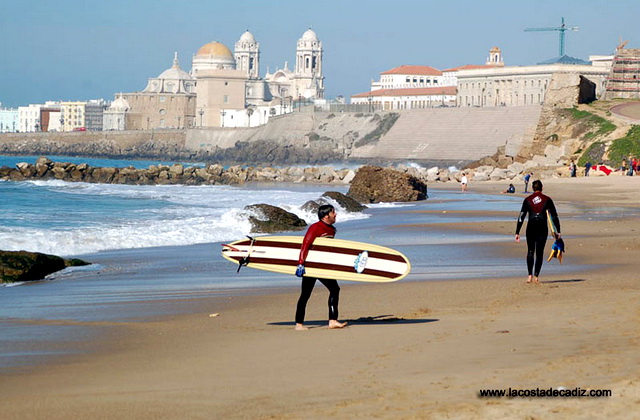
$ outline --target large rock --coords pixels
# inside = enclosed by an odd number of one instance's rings
[[[363,203],[392,202],[405,202],[423,200],[427,198],[427,185],[422,181],[411,175],[392,169],[387,169],[376,166],[363,166],[357,172],[351,184],[349,191],[347,195]]]
[[[287,211],[281,208],[267,204],[255,204],[246,206],[244,209],[254,214],[248,217],[252,225],[252,231],[258,233],[270,233],[297,230],[300,230],[307,226],[307,223],[294,214]]]
[[[333,191],[326,191],[321,197],[327,197],[333,200],[348,212],[361,212],[368,207],[361,204],[354,199],[346,195],[339,192]]]
[[[67,260],[57,256],[39,253],[23,251],[0,251],[0,282],[13,282],[35,280],[43,279],[47,275],[71,266],[80,266],[87,265],[90,263],[77,259]]]

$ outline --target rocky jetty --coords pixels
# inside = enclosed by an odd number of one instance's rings
[[[408,173],[397,170],[375,166],[363,166],[357,172],[351,184],[349,191],[347,195],[362,203],[395,202],[403,202],[423,200],[427,198],[427,184],[420,179]]]
[[[212,164],[205,167],[186,167],[182,164],[166,165],[151,165],[147,169],[103,167],[92,167],[87,164],[77,164],[62,162],[54,162],[45,157],[40,157],[34,165],[24,162],[16,164],[16,168],[0,167],[0,180],[22,181],[27,180],[45,180],[54,179],[72,182],[79,182],[144,185],[183,184],[189,185],[238,184],[249,182],[306,182],[328,184],[348,184],[355,175],[352,169],[335,169],[329,166],[303,168],[299,167],[280,168],[266,167],[244,167],[237,165],[226,168],[219,164]]]
[[[0,282],[6,283],[44,279],[47,275],[61,270],[67,267],[88,265],[90,263],[77,259],[64,259],[57,256],[39,253],[23,251],[0,251]]]

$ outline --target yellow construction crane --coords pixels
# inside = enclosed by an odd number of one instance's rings
[[[532,28],[525,28],[524,31],[559,31],[559,56],[561,57],[565,55],[565,32],[569,30],[572,31],[578,31],[579,28],[577,26],[571,27],[566,27],[564,17],[561,17],[561,27],[554,27]]]

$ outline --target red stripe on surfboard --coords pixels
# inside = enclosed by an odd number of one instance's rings
[[[310,249],[311,250],[323,252],[332,252],[350,255],[358,255],[367,249],[362,249],[362,250],[338,247],[313,244]],[[265,246],[277,248],[294,249],[300,249],[301,244],[273,241],[255,239],[253,246]],[[367,251],[369,257],[391,261],[406,263],[406,261],[402,256],[376,251]],[[242,245],[250,245],[250,240],[245,240],[241,242],[234,243],[235,246]]]
[[[353,267],[347,266],[313,262],[307,262],[304,267],[329,270],[343,272],[355,273],[355,269]],[[254,257],[252,255],[249,259],[249,264],[253,263],[258,264],[266,264],[284,266],[296,266],[298,265],[297,261]],[[367,269],[366,269],[360,274],[364,274],[387,278],[394,278],[399,277],[402,273],[389,272],[381,270]],[[242,257],[229,257],[238,262],[244,259]]]

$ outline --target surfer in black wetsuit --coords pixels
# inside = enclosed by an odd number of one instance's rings
[[[308,328],[303,325],[305,316],[306,306],[314,287],[316,280],[320,281],[329,291],[329,318],[328,327],[332,329],[339,328],[343,328],[346,324],[338,321],[338,308],[340,287],[335,279],[324,279],[313,277],[305,276],[306,271],[304,265],[309,251],[314,240],[319,237],[325,237],[334,238],[336,230],[333,225],[336,220],[336,213],[334,207],[330,205],[321,205],[318,210],[318,215],[319,221],[310,226],[305,235],[301,248],[299,258],[299,264],[296,271],[296,277],[302,277],[301,294],[298,301],[295,318],[296,325],[295,330],[307,330]]]
[[[539,274],[542,266],[544,250],[548,234],[548,228],[547,211],[555,229],[558,238],[560,238],[560,224],[556,209],[552,199],[542,193],[543,186],[540,180],[533,181],[532,187],[534,192],[523,201],[522,208],[517,220],[515,239],[516,242],[520,242],[520,231],[525,218],[529,215],[526,230],[527,248],[528,246],[527,259],[528,276],[527,283],[539,283]],[[535,254],[535,265],[534,262],[534,252]]]

